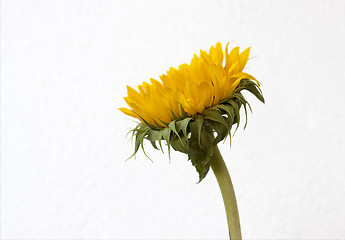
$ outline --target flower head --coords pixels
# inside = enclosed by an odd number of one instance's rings
[[[170,145],[176,150],[186,153],[199,173],[200,180],[204,178],[209,168],[208,162],[213,150],[213,146],[226,137],[229,133],[233,124],[239,124],[239,110],[242,105],[246,108],[247,103],[240,91],[245,89],[251,92],[260,100],[264,102],[261,92],[259,83],[254,77],[243,71],[249,57],[250,48],[245,49],[241,54],[237,46],[229,52],[227,43],[224,52],[219,42],[207,52],[201,50],[199,56],[195,55],[189,64],[181,64],[178,69],[172,68],[160,77],[160,81],[151,78],[149,83],[145,82],[135,90],[127,85],[127,92],[128,96],[124,98],[127,104],[132,109],[120,108],[122,112],[141,121],[133,131],[133,135],[136,139],[135,144],[135,154],[141,144],[143,148],[143,139],[148,139],[156,149],[156,140],[161,145],[161,140],[165,140],[170,151]],[[215,138],[213,132],[217,132],[217,136]]]
[[[250,79],[255,81],[259,84],[253,76],[243,72],[243,70],[248,60],[250,48],[248,48],[239,54],[239,47],[233,48],[228,54],[228,46],[227,44],[224,53],[220,42],[211,47],[208,53],[205,51],[200,50],[200,56],[195,55],[189,64],[182,64],[176,69],[171,67],[167,73],[160,76],[160,81],[151,78],[151,84],[145,82],[138,86],[138,92],[127,85],[128,97],[124,98],[126,102],[132,109],[120,108],[121,111],[130,116],[134,117],[155,127],[160,128],[164,128],[177,117],[181,117],[181,106],[189,116],[194,116],[201,113],[206,109],[217,104],[231,95],[239,84],[242,79]]]

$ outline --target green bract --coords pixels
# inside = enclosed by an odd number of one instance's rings
[[[209,162],[213,153],[213,147],[229,135],[231,137],[231,130],[233,125],[236,124],[236,130],[240,122],[240,110],[243,105],[246,117],[245,129],[247,122],[247,105],[251,111],[250,105],[245,99],[241,92],[243,90],[247,90],[257,97],[260,101],[264,103],[264,99],[261,91],[254,82],[248,79],[242,79],[235,91],[227,98],[223,100],[218,104],[204,110],[201,114],[197,114],[193,116],[188,116],[181,106],[182,116],[179,117],[175,115],[173,119],[166,128],[158,128],[149,124],[139,123],[132,131],[132,136],[135,140],[135,146],[133,156],[136,154],[140,146],[146,155],[143,144],[145,138],[149,140],[154,148],[163,150],[161,140],[165,141],[168,147],[169,156],[170,158],[170,147],[177,151],[187,154],[189,159],[195,167],[199,175],[199,183],[208,173],[210,166]],[[157,148],[157,141],[159,145]]]

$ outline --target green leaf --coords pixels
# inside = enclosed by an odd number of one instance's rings
[[[233,123],[237,123],[237,125],[235,131],[235,133],[237,129],[238,129],[240,121],[240,112],[239,114],[240,105],[239,105],[233,100],[229,100],[228,103],[232,105],[234,107],[235,113]]]
[[[150,140],[152,146],[157,150],[159,150],[159,148],[157,146],[155,141],[152,141]]]
[[[159,143],[160,148],[163,153],[164,153],[164,151],[162,147],[161,141],[163,136],[162,135],[162,130],[154,130],[150,129],[146,138],[151,141],[158,141]]]
[[[188,157],[191,161],[193,165],[196,169],[199,175],[199,182],[205,177],[209,169],[209,162],[213,153],[213,143],[214,139],[213,135],[212,130],[209,126],[204,126],[201,130],[200,137],[201,135],[201,147],[199,144],[197,139],[193,137],[190,140],[188,152]],[[196,128],[196,125],[195,127],[192,128]]]
[[[139,117],[145,124],[146,125],[153,129],[157,129],[158,126],[156,122],[155,122],[157,126],[154,126],[150,124],[143,118],[137,113],[136,112],[132,110],[133,112],[139,116]],[[142,124],[141,122],[140,124]],[[139,127],[139,124],[138,125]]]
[[[169,107],[169,110],[171,113],[173,117],[173,120],[178,120],[179,118]]]
[[[224,104],[219,104],[217,107],[227,113],[228,117],[229,117],[233,120],[231,121],[234,121],[234,115],[235,111],[233,106],[232,105]]]
[[[167,143],[168,147],[168,152],[169,158],[170,160],[170,137],[171,129],[169,128],[164,128],[162,131],[162,135],[164,139]]]
[[[165,125],[166,128],[168,125],[168,123],[161,120],[162,119],[156,118]],[[153,118],[153,120],[159,129],[160,128],[162,127],[159,127],[159,126],[155,120]]]
[[[198,148],[202,148],[201,139],[202,135],[201,132],[202,128],[201,119],[203,118],[201,118],[197,121],[191,121],[189,124],[189,125],[191,136],[189,139],[189,147],[191,143],[196,144]]]
[[[184,120],[176,121],[176,128],[177,132],[181,131],[182,129],[183,135],[187,137],[188,135],[187,130],[188,124],[192,118],[188,118],[190,117],[183,119]]]
[[[234,97],[232,99],[236,101],[236,99],[242,104],[244,104],[246,102],[242,94],[240,93],[234,93],[232,96]]]
[[[182,142],[182,140],[176,128],[175,123],[177,121],[173,121],[169,123],[168,128],[170,128],[173,132],[179,139],[182,145],[183,145],[186,143]]]
[[[251,83],[253,84],[247,84],[245,88],[247,90],[257,97],[261,102],[265,103],[265,101],[260,88],[259,89],[255,83]]]
[[[205,119],[208,119],[219,123],[224,125],[228,130],[229,128],[229,127],[226,122],[225,120],[219,111],[215,110],[214,111],[210,111],[207,115],[204,116]]]
[[[201,131],[204,119],[201,115],[196,115],[195,117],[195,121],[197,129],[197,134],[199,146],[201,147]]]
[[[181,118],[183,118],[183,119],[188,117],[188,115],[185,111],[181,103],[180,102],[181,116],[182,114]]]
[[[144,147],[143,141],[145,137],[146,136],[148,131],[150,130],[148,129],[146,129],[146,130],[140,133],[139,136],[140,143],[142,150],[146,157],[150,159],[152,162],[152,160],[146,153]]]
[[[207,162],[206,159],[209,158],[203,151],[198,151],[200,152],[190,152],[189,151],[188,156],[199,175],[199,183],[205,177],[209,169],[209,164],[205,163]]]
[[[172,139],[170,142],[171,145],[174,150],[184,153],[188,153],[188,149],[184,144],[183,145],[179,139],[175,138],[176,139]],[[186,140],[185,136],[181,136],[182,140],[183,141],[187,142],[187,138]]]
[[[140,133],[142,132],[136,131],[135,138],[135,143],[134,154],[136,154],[140,146],[141,141],[140,139],[141,135]]]
[[[217,122],[214,122],[210,123],[212,127],[217,133],[217,135],[214,141],[214,145],[218,144],[221,141],[230,133],[229,129],[224,126],[224,125]]]
[[[127,160],[133,157],[138,151],[140,146],[140,144],[143,150],[145,155],[150,159],[146,154],[144,150],[143,144],[143,140],[146,134],[147,134],[148,128],[141,128],[137,126],[133,131],[133,138],[135,135],[135,141],[134,152]]]

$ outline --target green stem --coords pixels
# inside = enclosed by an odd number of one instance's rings
[[[235,194],[231,180],[230,176],[225,163],[223,159],[217,146],[215,145],[212,158],[210,162],[211,167],[217,179],[222,195],[225,207],[228,225],[230,240],[242,240],[241,234],[241,230],[240,226],[239,215],[237,205]]]

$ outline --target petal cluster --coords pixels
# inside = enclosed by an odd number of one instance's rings
[[[176,69],[171,67],[167,73],[160,76],[160,81],[151,78],[149,83],[144,82],[141,86],[140,84],[137,91],[127,85],[127,92],[128,96],[124,98],[130,109],[126,108],[119,108],[122,112],[137,119],[146,124],[159,128],[167,127],[169,123],[175,119],[181,119],[185,112],[191,117],[221,102],[232,94],[243,78],[253,80],[259,85],[256,79],[243,71],[249,57],[250,48],[245,49],[241,54],[238,47],[233,48],[229,53],[227,44],[224,51],[220,43],[215,44],[217,45],[211,47],[209,52],[201,50],[199,56],[195,55],[189,64],[182,64]]]

